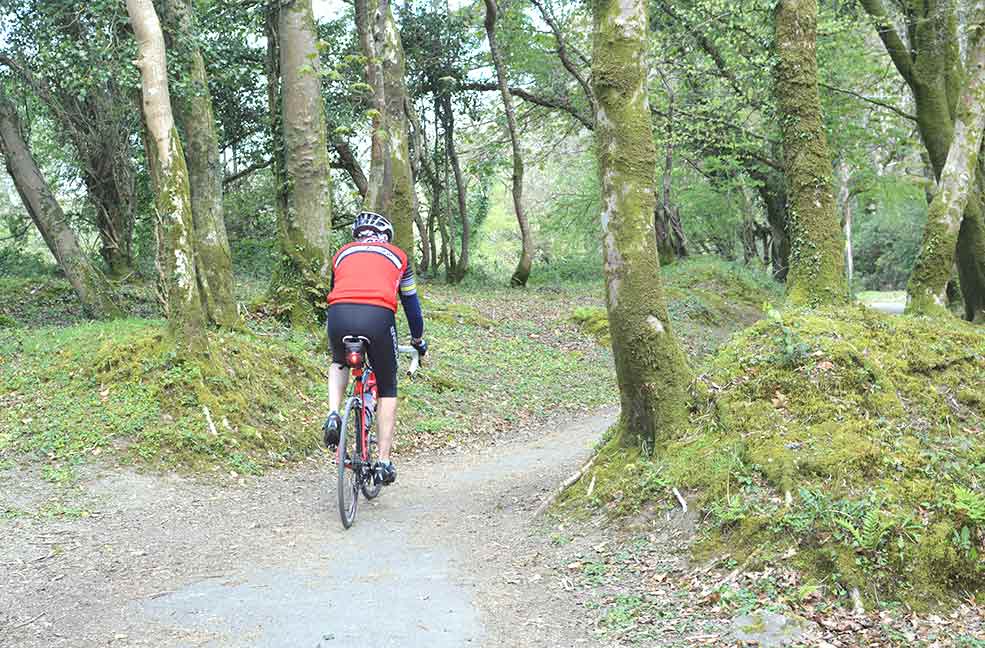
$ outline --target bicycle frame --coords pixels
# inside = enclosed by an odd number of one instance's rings
[[[346,467],[355,471],[360,480],[365,479],[370,468],[369,447],[369,431],[371,426],[366,415],[367,409],[366,395],[367,393],[366,384],[373,373],[372,367],[367,364],[362,367],[351,368],[353,383],[353,388],[351,399],[357,400],[361,411],[359,429],[356,439],[356,452],[359,460],[350,459],[346,463]],[[343,461],[342,454],[345,450],[340,446],[337,450],[337,461]]]

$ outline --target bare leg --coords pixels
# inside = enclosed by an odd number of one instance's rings
[[[377,407],[377,414],[379,437],[378,441],[379,455],[380,460],[385,462],[390,460],[390,454],[393,442],[396,421],[397,397],[386,397],[380,398]]]
[[[329,372],[329,407],[331,412],[338,412],[348,384],[350,371],[347,366],[333,363],[330,367]]]

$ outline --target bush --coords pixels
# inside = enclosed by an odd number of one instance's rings
[[[50,254],[40,251],[27,251],[18,246],[0,246],[0,276],[15,277],[26,277],[53,276],[58,272],[58,268],[52,261]]]

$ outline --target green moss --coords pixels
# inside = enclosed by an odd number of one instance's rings
[[[749,323],[761,317],[763,303],[780,298],[780,286],[764,273],[751,270],[741,265],[707,257],[692,257],[660,270],[666,282],[667,307],[673,322],[682,325],[682,336],[688,338],[690,323],[700,328],[696,337],[709,338],[708,327],[730,329],[738,323]],[[607,310],[599,307],[577,307],[571,315],[571,320],[601,344],[611,345]]]
[[[611,345],[611,339],[609,328],[608,314],[605,308],[597,307],[580,307],[575,309],[571,317],[572,321],[578,325],[585,333],[593,337],[599,343],[607,346]]]
[[[122,460],[189,468],[223,468],[245,473],[308,454],[316,448],[317,410],[298,407],[298,400],[314,401],[322,395],[320,372],[297,347],[243,333],[210,334],[210,357],[196,358],[180,355],[160,322],[127,320],[116,323],[82,325],[65,329],[43,329],[21,335],[16,342],[15,361],[0,367],[0,384],[7,395],[0,419],[0,428],[11,432],[0,439],[0,448],[68,460],[95,454],[118,454]]]
[[[759,548],[764,562],[784,554],[811,578],[831,580],[838,588],[860,587],[865,598],[901,599],[917,607],[935,606],[964,591],[980,591],[985,585],[985,566],[980,555],[985,545],[985,401],[977,395],[985,393],[985,336],[974,326],[955,320],[884,315],[860,308],[779,312],[743,332],[708,361],[691,387],[691,424],[677,439],[658,448],[650,459],[605,448],[597,461],[599,474],[590,505],[606,505],[616,512],[637,508],[655,498],[672,506],[669,486],[689,491],[711,520],[698,550],[704,555],[741,554]],[[807,349],[795,362],[788,362],[782,353],[791,335]],[[571,508],[586,504],[584,477],[565,500]],[[960,486],[963,500],[956,504],[955,486]],[[981,501],[981,520],[971,513]]]
[[[473,306],[448,302],[440,303],[426,299],[422,299],[422,308],[428,321],[435,321],[450,325],[461,324],[488,329],[495,327],[495,322],[491,319],[482,315],[478,309]]]

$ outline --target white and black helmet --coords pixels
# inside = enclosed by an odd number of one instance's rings
[[[352,228],[352,235],[353,239],[357,239],[362,235],[369,231],[386,237],[388,241],[392,241],[394,234],[393,226],[389,220],[383,216],[374,212],[364,211],[358,214],[354,221]]]

